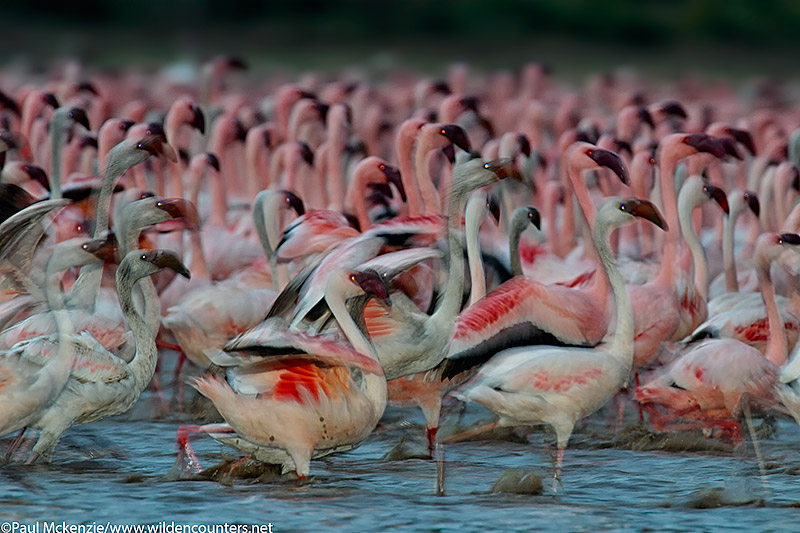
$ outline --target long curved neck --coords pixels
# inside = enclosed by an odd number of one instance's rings
[[[708,264],[704,249],[700,240],[694,228],[691,217],[694,206],[688,201],[679,202],[679,220],[682,233],[685,240],[691,252],[694,275],[694,284],[696,289],[704,301],[708,300],[709,280],[709,273]]]
[[[436,323],[443,321],[450,321],[458,314],[463,294],[464,272],[464,265],[463,250],[460,237],[460,220],[462,211],[463,199],[462,195],[454,195],[451,201],[448,222],[449,262],[447,283],[444,290],[444,294],[430,319]]]
[[[612,339],[608,353],[623,365],[630,369],[633,361],[634,320],[630,297],[624,280],[618,269],[610,247],[609,239],[612,228],[605,220],[601,219],[596,222],[594,230],[594,242],[601,265],[609,280],[616,309],[616,321]]]
[[[659,177],[662,209],[669,228],[663,241],[662,256],[662,266],[659,277],[672,283],[675,271],[675,265],[678,253],[680,224],[678,213],[674,175],[677,162],[666,154],[662,154],[659,169]]]
[[[342,331],[355,350],[362,354],[370,356],[376,360],[378,359],[374,348],[356,324],[346,306],[341,291],[338,286],[341,282],[328,287],[325,295],[325,299],[334,317],[338,323]]]
[[[732,210],[728,216],[724,217],[723,228],[722,250],[725,276],[726,292],[738,292],[739,288],[734,253],[734,230],[739,213],[740,212]]]
[[[363,169],[358,169],[355,173],[346,193],[345,200],[345,204],[355,210],[355,214],[357,218],[362,232],[371,227],[372,223],[369,218],[366,206],[366,202],[364,192],[369,176]]]
[[[147,324],[135,309],[132,291],[137,280],[133,275],[130,263],[126,262],[118,268],[116,276],[120,305],[127,322],[134,336],[136,344],[136,352],[134,357],[127,365],[132,374],[135,382],[137,392],[141,393],[147,386],[154,374],[157,361],[157,351],[153,334]],[[148,306],[153,302],[147,302]]]
[[[756,268],[757,274],[762,295],[767,311],[769,335],[765,355],[767,359],[779,367],[783,366],[786,362],[788,355],[788,343],[785,332],[783,320],[777,305],[774,288],[771,277],[770,268],[770,263],[759,258]]]
[[[224,227],[227,225],[227,214],[228,210],[227,193],[222,177],[222,172],[211,171],[211,189],[212,201],[211,214],[208,222],[211,226]]]
[[[400,134],[397,139],[396,146],[398,157],[398,166],[401,173],[401,177],[407,196],[408,214],[414,216],[420,214],[420,200],[418,196],[418,190],[416,176],[414,172],[411,160],[414,136]]]
[[[472,305],[486,295],[486,287],[483,263],[481,259],[481,254],[479,238],[480,225],[485,214],[485,195],[479,193],[469,201],[466,212],[465,229],[466,244],[471,283],[471,287],[469,305]]]
[[[342,153],[346,144],[346,140],[347,132],[345,126],[337,121],[331,121],[328,131],[328,139],[327,160],[328,164],[327,181],[327,197],[329,208],[340,211],[344,208],[345,191],[346,187],[342,162]],[[362,225],[362,230],[366,227]]]
[[[428,143],[422,142],[418,144],[415,156],[415,163],[417,180],[417,184],[424,207],[424,214],[435,214],[441,211],[438,194],[433,182],[430,172],[430,160],[429,156],[432,150]]]
[[[527,226],[527,219],[520,223],[512,219],[511,228],[509,234],[509,247],[511,272],[513,276],[517,276],[523,274],[520,255],[520,246],[521,236]]]

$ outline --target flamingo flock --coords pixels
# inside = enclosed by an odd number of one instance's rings
[[[701,428],[707,438],[743,442],[742,417],[779,413],[800,421],[800,234],[800,115],[769,93],[744,101],[727,87],[662,88],[632,77],[576,87],[560,84],[542,65],[525,65],[517,75],[472,73],[461,64],[442,79],[396,74],[380,79],[310,75],[295,81],[249,74],[242,60],[219,56],[196,68],[194,78],[174,78],[169,72],[98,74],[77,64],[49,71],[46,82],[17,70],[0,73],[0,433],[12,437],[5,461],[58,461],[57,443],[72,426],[126,413],[149,386],[165,411],[183,412],[185,394],[198,393],[216,408],[217,420],[177,427],[177,463],[186,477],[203,469],[190,440],[206,433],[246,457],[281,466],[284,474],[307,479],[317,458],[354,449],[379,430],[386,406],[421,407],[430,457],[455,442],[501,426],[547,425],[555,432],[554,481],[560,483],[570,436],[581,421],[606,408],[608,423],[618,430],[628,408],[658,433]],[[443,410],[474,401],[497,415],[485,428],[439,433]]]

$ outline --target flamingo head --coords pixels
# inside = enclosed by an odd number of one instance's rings
[[[756,217],[760,217],[760,203],[758,197],[755,192],[749,191],[744,191],[744,199],[747,205],[751,211]]]
[[[401,198],[404,202],[407,200],[406,193],[401,177],[400,169],[382,162],[378,164],[378,170],[383,173],[389,183],[393,184],[400,194]]]
[[[365,294],[375,296],[383,304],[387,306],[391,306],[391,302],[388,289],[384,280],[374,269],[366,269],[363,271],[354,271],[349,274],[350,281],[355,284],[363,290]]]
[[[154,250],[146,251],[138,250],[140,260],[148,262],[157,267],[158,271],[164,268],[169,268],[187,279],[191,279],[191,274],[187,267],[183,264],[174,252],[166,250]]]
[[[618,154],[609,150],[602,149],[584,142],[580,149],[587,157],[593,161],[595,167],[603,167],[608,168],[616,174],[622,183],[627,185],[630,183],[627,170],[622,160]],[[591,168],[590,165],[585,168]]]
[[[284,190],[280,192],[284,195],[284,202],[286,207],[294,210],[298,216],[302,216],[305,212],[305,208],[302,199],[293,192],[288,190]]]
[[[617,199],[617,208],[622,212],[627,213],[632,216],[648,220],[663,230],[667,231],[669,226],[655,205],[650,201],[637,198]]]
[[[181,219],[184,223],[186,228],[192,230],[198,230],[200,226],[200,220],[199,215],[195,206],[192,202],[181,198],[167,198],[165,199],[160,199],[155,202],[155,207],[161,210],[171,219]]]
[[[730,212],[728,201],[725,192],[720,188],[704,182],[702,191],[711,199],[717,202],[722,209],[726,215]]]
[[[90,125],[87,113],[83,108],[73,107],[66,112],[66,116],[74,122],[83,126],[87,130],[91,130]]]

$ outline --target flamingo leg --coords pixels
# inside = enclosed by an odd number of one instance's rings
[[[426,427],[426,435],[428,442],[429,453],[431,458],[434,458],[435,454],[436,442],[436,436],[438,429],[437,427]]]
[[[440,440],[441,443],[450,443],[459,442],[471,439],[482,434],[495,429],[498,425],[497,421],[474,428],[473,428],[451,435]]]
[[[644,423],[644,419],[643,408],[641,404],[637,401],[637,407],[639,423],[642,424]],[[638,370],[634,372],[634,380],[635,386],[634,390],[639,389],[640,385],[640,380]]]
[[[6,453],[5,458],[5,462],[9,462],[15,451],[19,448],[23,441],[25,433],[28,428],[22,428],[17,436],[12,442],[9,447]]]
[[[185,362],[187,358],[185,354],[182,350],[179,350],[178,361],[173,376],[173,391],[176,386],[178,391],[175,394],[177,397],[178,412],[183,412],[184,393],[183,372]]]
[[[553,491],[557,491],[559,486],[561,487],[562,491],[564,490],[561,477],[561,474],[565,449],[563,446],[558,446],[557,451],[556,458],[554,466],[554,470]]]
[[[180,426],[177,431],[177,438],[176,442],[178,449],[179,456],[184,457],[186,463],[193,473],[197,474],[202,470],[199,459],[191,446],[189,439],[189,435],[193,433],[232,433],[235,431],[230,426],[222,424],[209,424],[205,425],[188,425]]]

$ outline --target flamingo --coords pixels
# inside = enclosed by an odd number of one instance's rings
[[[671,364],[652,379],[636,389],[635,398],[651,412],[651,420],[655,428],[661,430],[670,429],[670,422],[676,419],[684,419],[712,427],[717,426],[731,430],[735,441],[739,440],[741,431],[733,418],[741,412],[742,402],[753,400],[772,405],[776,401],[775,388],[780,370],[787,360],[788,346],[783,323],[776,301],[769,265],[787,250],[800,254],[800,237],[796,234],[781,234],[765,233],[760,236],[756,248],[756,265],[762,297],[767,310],[770,333],[765,355],[755,348],[735,339],[709,339],[690,346]],[[662,407],[667,411],[664,416],[658,415],[656,407]],[[672,427],[679,428],[687,426],[678,425]]]
[[[179,429],[179,445],[194,467],[200,466],[189,446],[187,435],[189,431],[235,431],[251,445],[273,448],[272,461],[284,464],[284,471],[294,470],[301,481],[308,476],[310,460],[314,457],[357,446],[369,435],[378,422],[386,406],[386,381],[374,350],[347,310],[344,300],[362,293],[373,294],[388,303],[388,292],[380,277],[373,273],[344,270],[333,272],[326,286],[325,299],[349,344],[336,336],[315,336],[286,332],[282,339],[289,341],[289,348],[280,347],[281,356],[255,358],[243,356],[238,366],[228,369],[226,381],[209,376],[196,379],[192,384],[202,394],[211,399],[231,428],[215,425],[209,427],[185,426]]]
[[[157,351],[153,335],[148,325],[135,309],[133,298],[133,287],[138,280],[156,273],[165,268],[170,268],[187,277],[190,273],[173,252],[159,250],[149,251],[133,250],[127,254],[118,267],[116,277],[120,305],[136,342],[136,353],[130,362],[126,363],[108,352],[93,337],[85,336],[76,340],[76,356],[81,361],[75,363],[75,367],[88,366],[90,375],[72,376],[67,385],[51,406],[45,409],[29,426],[42,431],[26,461],[31,464],[44,455],[49,459],[61,436],[74,424],[91,422],[126,412],[132,407],[153,376],[157,359]]]
[[[611,338],[595,348],[584,348],[545,346],[531,346],[509,349],[497,353],[490,363],[480,370],[477,377],[455,395],[463,401],[475,401],[487,407],[501,417],[494,425],[507,426],[541,423],[549,424],[555,430],[558,451],[554,469],[554,482],[560,482],[564,452],[576,422],[601,408],[628,380],[633,360],[633,339],[634,333],[633,312],[626,286],[610,250],[609,239],[612,229],[633,222],[637,216],[643,218],[666,230],[667,225],[655,206],[647,200],[612,198],[598,212],[593,235],[600,262],[610,281],[616,310],[615,326]]]

